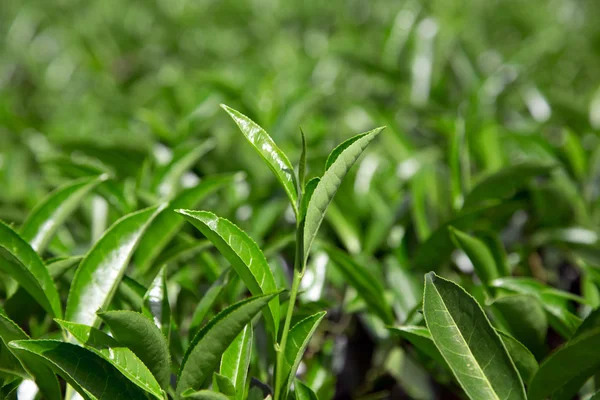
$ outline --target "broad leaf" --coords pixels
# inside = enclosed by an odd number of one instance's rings
[[[296,400],[318,400],[318,396],[305,384],[301,382],[297,379],[294,386],[295,388],[294,393],[295,391]]]
[[[426,277],[424,299],[424,316],[434,342],[467,395],[474,400],[497,399],[526,399],[523,382],[501,339],[488,320],[480,305],[458,285],[437,276],[430,272]]]
[[[289,331],[286,347],[284,350],[284,365],[282,371],[284,386],[281,390],[284,399],[296,375],[296,371],[301,361],[305,351],[313,335],[319,324],[326,314],[326,312],[319,312],[304,319],[295,324]]]
[[[146,278],[152,279],[157,272],[151,268],[154,262],[160,254],[181,228],[185,222],[173,211],[180,208],[193,208],[197,206],[200,201],[220,188],[234,181],[235,175],[231,174],[227,175],[216,175],[202,180],[197,186],[184,190],[168,203],[166,207],[158,214],[141,239],[134,256],[135,271],[137,275]]]
[[[289,199],[295,214],[298,215],[298,211],[297,207],[298,199],[297,185],[293,167],[286,155],[280,150],[272,139],[264,129],[244,115],[222,103],[221,107],[230,115],[246,138],[258,152],[267,164],[282,185]]]
[[[250,362],[252,348],[253,332],[251,323],[250,322],[234,340],[223,354],[221,359],[220,370],[221,375],[229,378],[235,388],[235,399],[244,400],[246,391],[246,379]]]
[[[0,221],[0,269],[4,270],[24,288],[50,315],[58,317],[62,316],[62,309],[58,292],[47,269],[36,252],[32,249],[30,245],[8,226]]]
[[[166,269],[164,266],[163,268],[153,281],[149,287],[143,298],[143,303],[142,310],[143,314],[152,319],[157,327],[161,330],[163,334],[168,340],[170,336],[171,318],[171,311],[168,297],[166,281]]]
[[[256,243],[244,232],[233,223],[210,212],[204,211],[176,210],[207,237],[229,262],[234,270],[241,278],[254,296],[273,292],[277,289],[275,279],[264,255]],[[267,327],[277,337],[279,322],[279,301],[278,297],[273,297],[268,307],[264,309]]]
[[[272,293],[243,300],[227,308],[221,312],[199,331],[190,344],[182,361],[178,377],[176,392],[179,398],[188,389],[199,390],[218,364],[221,356],[229,346],[256,314],[262,310],[277,293]]]
[[[168,346],[166,339],[154,323],[150,319],[139,313],[131,311],[110,311],[99,313],[99,317],[107,324],[114,338],[121,344],[128,348],[139,357],[152,373],[162,388],[165,389],[169,386],[170,370],[170,358]]]
[[[344,177],[368,145],[384,128],[381,127],[365,133],[361,134],[349,139],[345,142],[338,146],[339,154],[335,149],[331,156],[331,162],[321,179],[316,186],[308,204],[305,219],[303,237],[304,241],[303,250],[304,264],[310,252],[310,249],[325,215],[328,206],[332,200]]]
[[[20,352],[10,347],[3,347],[15,340],[28,340],[29,336],[15,323],[4,314],[0,313],[0,335],[1,343],[3,348],[0,352],[0,370],[9,367],[9,364],[2,353],[10,350],[19,361],[27,372],[33,377],[42,394],[49,400],[59,400],[62,398],[59,383],[53,371],[42,363],[37,362],[37,360],[28,353]]]
[[[111,364],[89,350],[77,345],[53,340],[19,340],[10,342],[11,348],[30,353],[38,357],[38,361],[46,365],[63,378],[86,400],[127,400],[131,399],[147,400],[145,393],[129,380]]]
[[[97,326],[99,322],[96,312],[107,307],[113,297],[124,274],[137,243],[147,227],[161,209],[157,207],[151,207],[125,216],[113,224],[96,243],[81,262],[76,272],[70,289],[65,316],[66,320],[92,326]]]
[[[329,246],[322,246],[330,258],[349,284],[356,289],[358,295],[364,299],[370,309],[386,324],[392,324],[395,318],[392,310],[384,296],[385,291],[381,283],[381,279],[375,276],[368,270],[359,264],[351,257],[344,252]]]
[[[477,238],[452,227],[449,227],[450,235],[452,239],[458,247],[464,251],[471,261],[478,276],[481,280],[486,285],[492,280],[500,277],[500,272],[493,255],[484,242]]]
[[[67,183],[66,185],[60,187],[51,193],[36,206],[30,213],[27,219],[21,227],[20,232],[21,236],[24,240],[28,241],[32,248],[41,255],[58,228],[77,207],[89,192],[99,184],[107,180],[109,175],[104,174],[100,176],[92,179],[86,178]]]
[[[163,399],[161,388],[153,375],[140,359],[128,348],[123,346],[116,340],[98,329],[84,325],[60,320],[56,320],[61,326],[71,334],[74,338],[88,349],[107,361],[114,366],[126,377],[142,389],[150,393],[159,399]]]

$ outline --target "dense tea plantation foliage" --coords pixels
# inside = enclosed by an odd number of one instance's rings
[[[52,1],[4,0],[0,12],[0,399],[297,399],[600,399],[600,23],[600,3],[592,0],[305,1],[261,0]]]

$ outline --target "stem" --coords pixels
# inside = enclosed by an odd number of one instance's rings
[[[276,364],[275,385],[275,389],[274,400],[280,400],[282,395],[282,389],[284,398],[288,388],[282,388],[284,378],[282,374],[286,345],[296,300],[304,270],[303,240],[303,224],[298,224],[296,235],[297,239],[296,243],[294,269],[293,279],[290,293],[290,297],[280,343],[278,347]]]

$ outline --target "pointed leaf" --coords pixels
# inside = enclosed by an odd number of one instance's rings
[[[146,228],[161,209],[157,207],[151,207],[146,209],[129,214],[115,222],[96,243],[81,262],[75,274],[68,297],[65,319],[70,321],[92,326],[97,326],[99,322],[96,312],[107,307],[119,285],[135,248]]]
[[[529,383],[538,370],[539,366],[533,354],[519,341],[508,334],[497,329],[497,332],[502,340],[521,377],[525,384]]]
[[[233,223],[210,212],[204,211],[176,210],[182,215],[208,238],[229,262],[234,270],[241,278],[254,296],[273,292],[277,289],[275,279],[264,255],[256,243],[244,232]],[[279,299],[274,296],[268,307],[264,309],[267,327],[274,333],[274,337],[277,337],[279,322]]]
[[[108,175],[104,174],[93,179],[85,178],[70,182],[65,185],[60,187],[51,193],[44,199],[32,210],[23,224],[20,230],[21,237],[30,243],[31,247],[41,255],[58,228],[78,206],[88,193],[98,185],[108,179]]]
[[[185,222],[173,211],[180,208],[193,208],[197,206],[200,201],[220,188],[233,182],[236,175],[232,174],[217,175],[204,179],[195,187],[184,190],[168,203],[147,229],[140,241],[134,256],[135,270],[137,276],[141,276],[153,278],[151,267],[153,263],[181,228]]]
[[[142,400],[147,399],[143,391],[131,382],[112,365],[91,351],[77,345],[53,340],[19,340],[10,342],[11,347],[18,350],[27,352],[38,357],[38,361],[43,363],[64,379],[86,400],[108,400],[115,399],[120,400],[137,399]]]
[[[384,128],[378,128],[371,131],[361,134],[349,139],[335,149],[343,148],[339,153],[334,150],[331,163],[318,183],[311,197],[307,208],[305,225],[304,226],[304,261],[308,258],[312,244],[322,222],[324,218],[327,207],[332,200],[346,174],[368,145]],[[344,143],[349,145],[344,147]]]
[[[20,352],[12,348],[3,347],[6,351],[10,350],[20,362],[25,369],[34,379],[42,394],[49,400],[60,400],[62,397],[59,384],[54,372],[46,366],[40,363],[28,353]],[[5,315],[0,313],[0,338],[3,346],[14,340],[26,340],[30,338],[20,327]],[[6,366],[0,353],[0,370]]]
[[[181,145],[174,152],[173,157],[169,163],[158,168],[154,171],[152,188],[160,198],[169,198],[175,194],[180,184],[181,177],[191,168],[197,163],[200,158],[214,148],[216,144],[213,139],[209,139],[202,142],[195,141]]]
[[[296,400],[318,400],[318,396],[305,384],[297,380],[295,382],[295,390]]]
[[[290,387],[295,378],[297,369],[301,361],[305,351],[311,339],[319,324],[326,314],[326,312],[319,312],[304,319],[295,324],[289,331],[286,347],[284,351],[284,365],[282,371],[284,386],[281,391],[284,399]]]
[[[128,348],[139,357],[152,373],[163,389],[167,388],[169,384],[170,374],[170,358],[168,346],[166,339],[152,321],[143,315],[139,313],[131,311],[110,311],[97,314],[109,327],[113,337],[121,344]]]
[[[75,266],[79,264],[79,262],[84,258],[81,256],[74,256],[70,257],[60,257],[46,262],[46,266],[49,272],[50,276],[54,279],[60,278],[66,271]]]
[[[205,390],[195,391],[192,389],[185,391],[182,395],[183,398],[186,398],[202,400],[230,400],[227,396],[221,393],[216,392],[209,390]]]
[[[217,391],[226,395],[232,399],[236,394],[236,388],[233,383],[229,378],[225,376],[220,374],[214,373],[213,376],[213,383],[212,388]]]
[[[246,138],[258,152],[275,175],[284,188],[296,215],[298,214],[297,206],[298,198],[297,185],[293,167],[286,155],[280,150],[272,139],[264,129],[244,115],[222,103],[221,107],[230,115]]]
[[[170,336],[171,318],[171,311],[167,292],[166,277],[166,268],[163,267],[150,286],[144,296],[143,299],[142,313],[153,320],[156,326],[161,330],[163,334],[168,340]]]
[[[450,235],[456,246],[463,250],[467,255],[471,261],[478,276],[486,286],[491,280],[501,277],[493,255],[484,242],[477,238],[452,227],[449,227]]]
[[[8,226],[0,221],[0,269],[4,270],[24,288],[50,315],[59,317],[63,314],[58,292],[47,269],[36,252],[32,249],[30,245]]]
[[[252,325],[250,322],[234,340],[223,354],[221,359],[220,370],[221,375],[229,378],[235,388],[235,399],[243,400],[246,389],[246,379],[250,362],[253,334]]]
[[[482,309],[475,299],[454,283],[441,278],[432,273],[427,273],[425,282],[424,305],[424,316],[434,342],[453,372],[458,381],[469,397],[475,400],[526,399],[523,383],[517,370],[498,334],[491,325]]]
[[[443,367],[450,368],[434,343],[430,333],[427,327],[406,325],[406,326],[393,327],[389,329],[408,341],[423,353],[437,362]]]
[[[320,177],[314,177],[309,180],[306,184],[304,188],[303,193],[300,210],[300,220],[304,221],[310,200],[317,186],[320,181]]]
[[[116,340],[98,329],[84,325],[60,320],[56,320],[63,328],[73,335],[73,337],[88,349],[107,361],[115,367],[132,382],[144,390],[149,392],[157,398],[161,400],[163,399],[161,388],[153,375],[140,359],[128,348],[123,346]]]
[[[199,390],[218,364],[220,358],[223,353],[244,328],[254,317],[259,312],[265,307],[272,298],[278,295],[278,293],[272,293],[243,300],[227,308],[221,312],[199,331],[190,344],[181,364],[176,391],[179,398],[188,389]]]
[[[210,287],[206,292],[198,304],[192,316],[192,320],[189,327],[190,337],[193,337],[206,317],[216,301],[229,281],[230,273],[230,269],[226,269]]]

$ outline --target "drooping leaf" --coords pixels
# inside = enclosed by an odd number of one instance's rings
[[[195,391],[192,389],[190,389],[181,394],[183,398],[186,398],[202,400],[229,400],[229,397],[221,393],[215,392],[211,390],[203,390]]]
[[[296,323],[289,331],[286,346],[284,350],[284,366],[282,372],[284,387],[280,390],[285,398],[290,387],[295,378],[297,369],[301,361],[305,351],[313,335],[321,321],[327,312],[318,312]]]
[[[99,322],[96,312],[107,307],[113,297],[124,274],[134,250],[146,228],[162,209],[156,206],[129,214],[115,222],[96,243],[81,262],[76,272],[70,289],[65,316],[66,320],[92,326],[98,326]]]
[[[36,206],[30,213],[28,217],[21,227],[20,232],[21,237],[28,242],[35,251],[41,255],[58,228],[77,207],[87,194],[98,185],[108,179],[108,175],[104,174],[94,178],[84,178],[70,182],[65,185],[60,187],[51,193]]]
[[[47,269],[36,252],[32,249],[30,245],[8,226],[0,221],[0,268],[4,270],[24,288],[51,316],[62,317],[62,309],[58,292]]]
[[[85,347],[107,361],[115,367],[132,382],[142,389],[150,393],[160,400],[164,398],[159,384],[148,368],[144,364],[130,349],[122,345],[116,340],[98,329],[84,325],[60,320],[56,320],[60,325]]]
[[[470,398],[476,400],[497,399],[526,399],[523,382],[501,339],[488,320],[480,305],[458,285],[437,276],[433,273],[426,274],[424,301],[424,316],[432,338],[460,384]]]
[[[6,347],[11,341],[18,340],[28,340],[29,336],[15,323],[6,315],[0,313],[0,338],[2,346],[0,353],[0,370],[9,367],[11,362],[16,361],[17,364],[21,363],[23,367],[34,379],[42,394],[49,400],[59,400],[62,398],[59,384],[53,371],[46,366],[40,363],[28,353],[19,352],[11,347]],[[8,352],[19,360],[11,359],[7,360],[4,355],[4,351]]]
[[[457,246],[465,252],[471,261],[478,276],[485,285],[492,280],[501,276],[493,255],[484,242],[453,227],[449,227],[451,237]]]
[[[361,134],[349,139],[340,145],[334,150],[330,156],[330,164],[315,188],[308,204],[306,213],[303,236],[304,240],[304,247],[303,254],[305,263],[320,226],[325,216],[326,210],[336,193],[344,177],[368,145],[384,128],[381,127],[365,133]]]
[[[152,319],[157,327],[161,330],[163,334],[168,340],[170,336],[171,318],[171,310],[168,297],[166,281],[166,270],[164,266],[149,287],[143,298],[143,303],[142,310],[143,314]]]
[[[262,310],[277,293],[262,295],[243,300],[227,308],[218,314],[205,326],[199,331],[190,344],[182,361],[178,377],[176,392],[179,397],[188,389],[199,390],[203,384],[218,364],[221,356],[233,341],[258,312]]]
[[[139,313],[131,311],[108,311],[97,314],[100,318],[107,324],[113,336],[120,344],[125,346],[138,356],[152,373],[162,388],[165,389],[169,386],[170,370],[170,357],[168,345],[166,339],[154,323],[150,319]]]
[[[135,270],[137,276],[150,277],[151,280],[157,272],[151,270],[153,263],[180,229],[185,222],[173,211],[180,208],[193,208],[197,206],[200,201],[220,188],[233,182],[235,178],[235,174],[228,174],[224,175],[215,175],[202,180],[199,184],[192,188],[184,190],[168,203],[147,229],[140,241],[134,256]]]
[[[152,187],[155,193],[161,198],[170,198],[175,194],[180,184],[181,176],[197,163],[200,158],[215,147],[215,142],[212,138],[202,142],[194,141],[183,144],[174,150],[172,159],[166,164],[161,166],[154,171]]]
[[[229,262],[234,270],[240,277],[254,296],[273,292],[277,289],[275,279],[264,255],[256,243],[244,232],[233,223],[210,212],[204,211],[176,210],[207,237]],[[279,301],[278,297],[273,297],[268,307],[263,310],[268,328],[277,337],[279,322]]]
[[[380,281],[381,279],[375,276],[368,270],[359,264],[351,257],[344,252],[329,246],[323,246],[330,258],[349,284],[356,289],[358,295],[364,299],[370,309],[386,324],[393,324],[394,320],[394,314],[384,296],[385,291]]]
[[[295,389],[296,400],[318,400],[318,396],[305,384],[301,382],[298,380],[296,380],[294,385]]]
[[[464,208],[471,207],[488,200],[501,199],[508,197],[514,192],[524,186],[533,178],[540,175],[549,173],[555,166],[551,165],[524,163],[517,165],[509,166],[494,173],[478,183],[473,188],[466,196],[464,204]]]
[[[250,362],[252,347],[253,334],[252,325],[248,324],[229,346],[223,354],[221,359],[220,370],[221,375],[229,378],[235,388],[235,399],[244,400],[246,391],[246,379]]]
[[[230,115],[246,138],[258,152],[282,185],[290,201],[292,207],[296,215],[298,215],[298,211],[297,207],[298,199],[297,185],[293,167],[286,155],[278,147],[266,131],[246,116],[223,104],[220,106]]]
[[[38,362],[43,363],[64,379],[86,400],[108,400],[112,399],[123,400],[135,399],[143,400],[147,399],[144,392],[128,379],[111,364],[89,350],[77,345],[53,340],[19,340],[10,342],[11,348],[29,353],[38,357]]]

